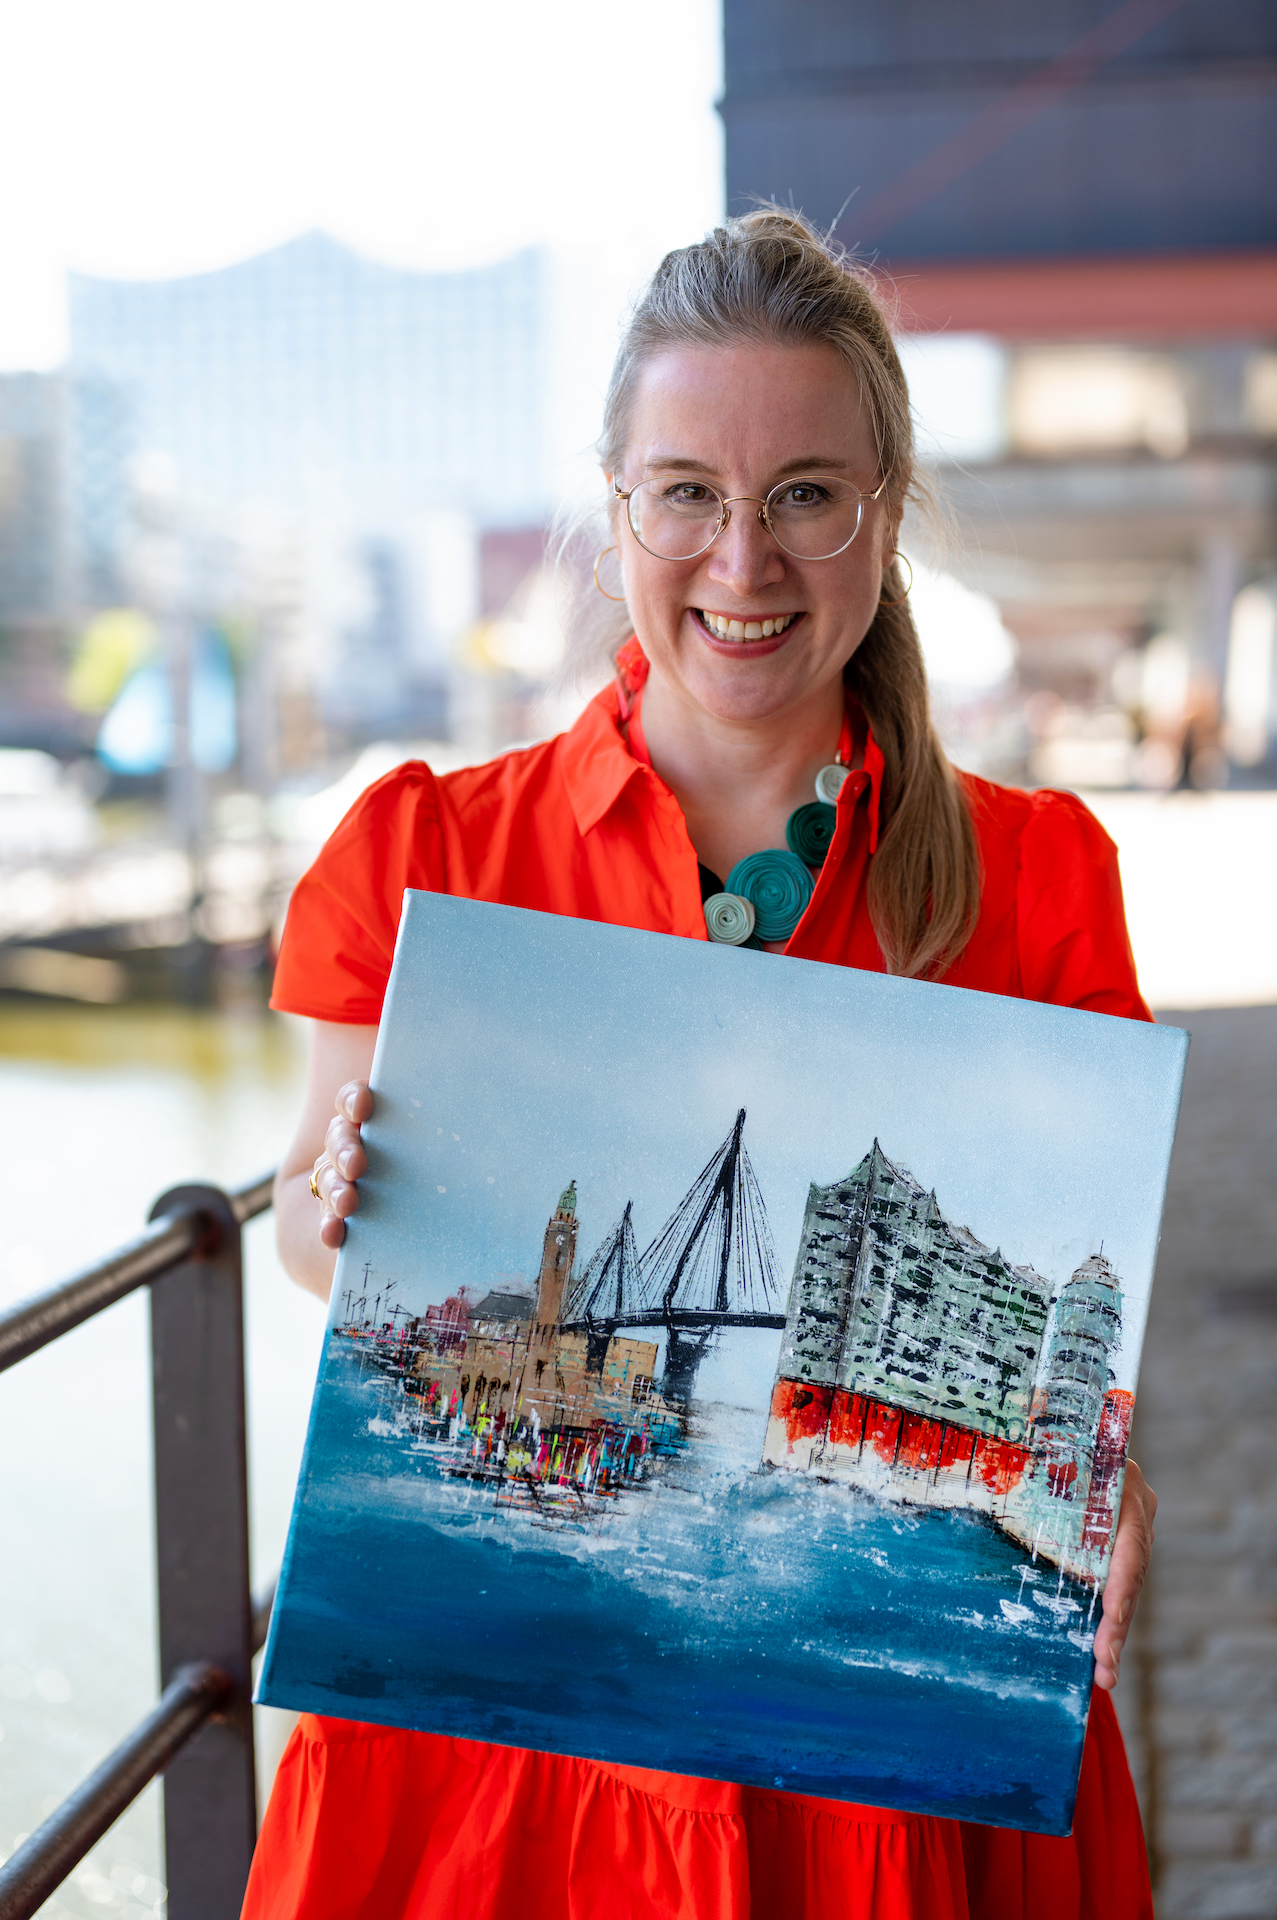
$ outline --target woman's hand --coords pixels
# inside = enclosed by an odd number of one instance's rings
[[[372,1114],[374,1101],[368,1086],[377,1028],[314,1021],[311,1036],[309,1080],[297,1132],[280,1166],[275,1187],[277,1240],[283,1265],[296,1281],[326,1300],[330,1292],[337,1251],[345,1237],[345,1222],[360,1204],[356,1183],[368,1166],[359,1130]]]
[[[1128,1460],[1115,1542],[1102,1602],[1103,1614],[1094,1643],[1095,1685],[1110,1691],[1117,1683],[1120,1658],[1147,1571],[1154,1537],[1153,1524],[1158,1500],[1135,1462]]]
[[[345,1220],[359,1208],[357,1182],[368,1166],[359,1128],[371,1117],[375,1103],[366,1080],[351,1080],[338,1091],[335,1101],[335,1113],[326,1132],[324,1152],[315,1160],[311,1178],[324,1206],[318,1229],[322,1245],[336,1250],[345,1239]]]

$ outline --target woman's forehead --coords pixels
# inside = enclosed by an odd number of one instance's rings
[[[876,452],[872,423],[855,374],[837,349],[821,344],[793,346],[747,342],[713,346],[673,346],[650,356],[639,370],[627,452],[647,466],[685,462],[707,467],[751,457],[777,467],[799,462],[851,468],[873,460]]]

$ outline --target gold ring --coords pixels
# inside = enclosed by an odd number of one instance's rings
[[[316,1176],[316,1172],[314,1169],[311,1174],[309,1183],[311,1192],[314,1198],[321,1201],[323,1197],[317,1185]]]

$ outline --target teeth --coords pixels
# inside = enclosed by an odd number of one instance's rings
[[[753,641],[784,632],[798,615],[794,614],[770,620],[743,622],[702,610],[701,617],[708,628],[722,638],[740,642]]]

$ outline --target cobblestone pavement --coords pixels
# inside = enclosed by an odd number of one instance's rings
[[[1124,1659],[1118,1703],[1143,1806],[1153,1868],[1158,1920],[1277,1920],[1277,1006],[1158,1016],[1193,1033],[1131,1448],[1160,1497],[1152,1573]]]

